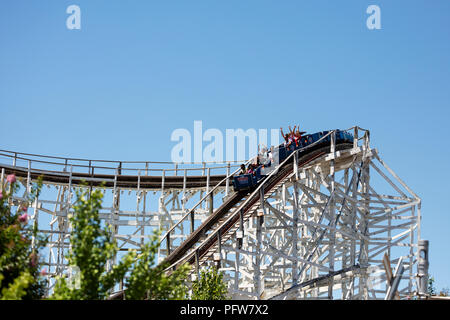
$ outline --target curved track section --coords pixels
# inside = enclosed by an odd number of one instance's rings
[[[208,184],[215,185],[223,180],[221,186],[225,186],[226,182],[225,177],[238,168],[237,162],[228,162],[224,164],[200,163],[179,164],[166,162],[118,161],[81,159],[77,158],[66,158],[23,153],[4,150],[0,150],[0,170],[4,170],[5,174],[14,174],[20,177],[35,180],[41,176],[46,184],[61,185],[83,185],[87,184],[92,187],[114,188],[159,190],[163,188],[176,189],[204,187]]]
[[[226,175],[213,175],[209,177],[205,176],[186,176],[186,180],[183,176],[165,176],[164,179],[160,176],[117,175],[79,173],[68,173],[43,170],[36,170],[5,165],[0,164],[0,170],[4,169],[6,174],[14,174],[19,177],[25,178],[29,177],[33,180],[37,180],[40,176],[47,184],[85,185],[96,187],[113,188],[114,186],[126,189],[138,189],[159,190],[163,187],[170,189],[197,188],[205,187],[208,181],[212,185],[216,185],[220,182],[219,186],[225,186],[227,181],[223,181]]]

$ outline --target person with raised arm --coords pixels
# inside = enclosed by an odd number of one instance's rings
[[[281,134],[285,141],[284,144],[286,147],[289,141],[289,136],[288,134],[284,134],[282,127],[280,127]]]

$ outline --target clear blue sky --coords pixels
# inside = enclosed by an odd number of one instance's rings
[[[381,156],[423,200],[422,237],[431,241],[431,273],[436,279],[437,289],[450,285],[450,212],[448,208],[450,174],[448,168],[450,154],[448,132],[450,89],[450,1],[362,1],[268,1],[262,0],[196,1],[86,1],[37,1],[5,0],[0,2],[0,74],[1,148],[25,152],[101,159],[170,161],[170,135],[175,128],[192,129],[194,120],[202,120],[204,128],[265,128],[269,129],[299,123],[310,132],[358,125],[371,130],[372,145],[380,150]],[[68,30],[66,9],[71,3],[81,7],[81,30]],[[368,30],[366,9],[371,3],[381,7],[381,30]]]

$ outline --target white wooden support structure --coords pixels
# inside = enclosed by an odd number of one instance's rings
[[[383,269],[383,257],[386,252],[391,262],[396,263],[403,257],[404,272],[398,283],[397,294],[402,298],[417,291],[418,240],[420,242],[421,200],[395,173],[383,160],[378,150],[371,147],[369,131],[354,126],[346,131],[355,137],[346,149],[337,149],[335,134],[331,132],[331,150],[306,164],[299,164],[300,158],[294,153],[290,172],[270,188],[266,188],[252,207],[246,213],[239,210],[245,198],[234,207],[205,236],[215,237],[216,243],[204,255],[198,256],[203,242],[196,243],[190,252],[195,258],[193,271],[197,277],[200,269],[220,263],[232,297],[242,299],[268,299],[276,297],[283,299],[384,299],[390,287],[385,273],[375,280],[370,268]],[[38,173],[46,173],[67,179],[65,183],[54,179],[43,180],[45,190],[32,205],[34,210],[33,219],[39,230],[49,236],[49,243],[46,249],[50,292],[54,283],[54,277],[67,272],[67,254],[70,244],[70,227],[68,216],[73,213],[74,193],[79,188],[99,188],[97,183],[109,181],[110,187],[101,187],[106,191],[100,217],[105,223],[112,225],[120,251],[118,256],[131,249],[139,249],[154,229],[162,229],[158,258],[160,262],[180,246],[225,201],[235,194],[228,182],[239,169],[239,163],[211,164],[207,163],[185,164],[91,160],[63,158],[32,157],[16,152],[3,151],[0,157],[2,187],[9,170],[21,170],[25,172],[23,190],[28,192]],[[234,215],[238,215],[236,224],[229,229],[221,229],[221,224]],[[88,172],[88,187],[80,186],[77,174]],[[160,182],[157,187],[147,187],[144,183],[149,176]],[[203,185],[189,183],[191,176],[204,177]],[[133,187],[124,186],[124,181],[131,175],[136,177]],[[111,174],[110,180],[97,178],[104,173]],[[181,179],[180,186],[173,187],[173,178]],[[17,203],[22,197],[16,194],[13,203]],[[271,173],[277,175],[279,167]],[[212,180],[219,175],[224,178]],[[378,285],[368,285],[375,281]]]

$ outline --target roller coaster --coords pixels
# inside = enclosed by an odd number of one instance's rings
[[[68,215],[73,213],[74,193],[76,188],[103,189],[105,196],[100,218],[113,226],[115,238],[122,253],[131,249],[139,249],[154,228],[163,230],[158,255],[158,263],[168,263],[168,272],[187,262],[192,265],[190,279],[196,279],[201,269],[213,265],[222,270],[232,299],[384,299],[391,285],[383,264],[383,254],[389,258],[389,264],[402,263],[405,269],[397,292],[400,299],[417,293],[417,280],[418,242],[420,238],[421,200],[395,173],[381,158],[377,149],[371,148],[369,131],[356,126],[350,129],[324,131],[307,136],[306,142],[291,150],[275,147],[276,161],[248,188],[241,188],[234,183],[239,171],[239,163],[179,163],[140,161],[116,161],[68,158],[30,154],[0,149],[1,187],[7,175],[13,173],[20,178],[22,196],[15,196],[13,204],[30,192],[32,183],[42,176],[45,188],[31,206],[32,221],[49,239],[46,252],[50,293],[57,277],[68,272],[66,257],[71,233]],[[111,297],[120,297],[120,288]]]

